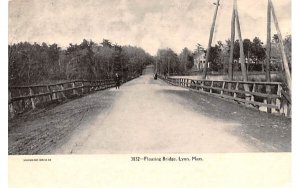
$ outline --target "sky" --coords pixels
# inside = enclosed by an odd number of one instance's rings
[[[8,37],[9,43],[14,43],[22,41],[35,42],[57,43],[60,47],[66,47],[71,43],[80,43],[84,38],[98,43],[102,42],[103,37],[121,45],[129,45],[141,47],[154,56],[159,48],[172,48],[176,53],[180,53],[183,48],[187,47],[192,50],[196,49],[196,44],[199,43],[206,48],[215,7],[213,4],[216,0],[154,0],[150,1],[146,0],[9,0],[9,12]],[[238,0],[238,8],[243,38],[248,38],[252,39],[257,35],[264,43],[266,39],[266,28],[267,0]],[[230,27],[232,8],[232,0],[221,0],[214,35],[213,44],[219,40],[224,41],[230,37]],[[276,12],[282,34],[285,36],[291,33],[291,0],[273,0],[274,7]],[[276,33],[274,25],[271,32]]]

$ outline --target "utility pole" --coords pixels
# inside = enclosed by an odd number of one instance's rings
[[[290,94],[291,93],[292,85],[291,80],[291,76],[288,63],[288,60],[284,50],[283,40],[279,26],[272,1],[273,0],[270,0],[270,5],[275,25],[276,28],[279,41],[280,49],[283,62],[283,63],[285,74],[287,85],[289,89]]]
[[[237,8],[237,4],[236,1],[238,0],[234,0],[235,2],[234,4],[235,8],[235,12],[237,28],[238,35],[239,39],[240,49],[240,56],[241,68],[243,79],[243,81],[247,81],[248,80],[247,75],[245,63],[245,57],[243,47],[243,40],[242,38],[240,25],[238,12]]]
[[[208,45],[206,56],[205,64],[204,65],[203,74],[202,78],[205,79],[206,79],[207,71],[207,66],[209,58],[211,46],[215,25],[218,9],[220,0],[217,0],[217,2],[213,4],[216,5],[216,8],[214,13],[213,22],[211,27],[209,40]]]
[[[245,57],[243,47],[243,41],[241,33],[240,23],[239,20],[239,16],[237,8],[237,0],[234,0],[235,17],[236,17],[237,30],[239,39],[240,51],[240,58],[241,68],[243,79],[244,82],[248,81],[246,68],[245,63]],[[249,91],[249,87],[248,84],[242,84],[244,85],[244,89],[245,91]],[[246,100],[250,100],[250,97],[247,93],[246,96]]]
[[[235,5],[233,5],[232,13],[231,26],[231,33],[230,50],[230,55],[228,67],[228,76],[230,81],[234,80],[233,79],[233,66],[232,68],[233,60],[234,45],[235,39]],[[234,3],[236,3],[235,0]]]
[[[266,81],[269,82],[270,82],[271,78],[270,80],[270,62],[271,56],[270,58],[271,52],[271,11],[270,0],[268,0],[267,18],[267,41],[266,48],[267,46],[266,53]]]
[[[270,0],[268,0],[267,17],[267,41],[266,48],[267,46],[266,53],[266,81],[269,82],[271,81],[270,72],[270,62],[271,56],[270,58],[271,52],[271,11]],[[267,85],[266,90],[267,93],[269,94],[271,91],[271,89],[269,85]],[[270,104],[271,102],[270,98],[267,98],[267,104]],[[270,113],[271,113],[272,108],[267,108],[267,112]]]

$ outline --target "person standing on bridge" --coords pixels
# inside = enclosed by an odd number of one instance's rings
[[[158,76],[156,72],[154,75],[154,80],[158,80],[157,79]]]
[[[115,78],[116,89],[119,89],[120,85],[120,75],[119,77],[118,73],[116,73]]]

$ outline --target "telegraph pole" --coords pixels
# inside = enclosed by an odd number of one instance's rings
[[[216,8],[214,13],[213,22],[211,27],[209,40],[208,45],[206,56],[205,64],[204,65],[203,74],[202,78],[205,79],[206,79],[207,71],[207,66],[209,58],[211,46],[215,25],[218,9],[220,0],[217,0],[217,2],[213,4],[216,5]]]
[[[276,28],[279,41],[280,49],[282,57],[283,63],[285,74],[286,80],[289,90],[290,94],[291,93],[292,85],[291,80],[291,76],[289,68],[288,62],[284,49],[283,40],[279,26],[272,1],[273,0],[270,0],[270,7],[275,25]]]
[[[270,58],[271,52],[271,11],[270,0],[268,0],[267,18],[267,41],[266,48],[267,46],[266,53],[266,81],[269,82],[270,82],[271,78],[270,80],[270,62],[271,56]]]
[[[234,80],[233,79],[233,66],[232,68],[233,60],[233,53],[234,49],[235,35],[235,5],[233,5],[232,13],[231,26],[231,33],[230,50],[230,55],[228,67],[228,76],[230,81]],[[234,2],[235,4],[235,1]]]
[[[240,54],[241,68],[243,79],[243,81],[247,81],[248,80],[247,75],[245,63],[245,57],[243,47],[243,40],[242,38],[240,25],[238,12],[237,8],[237,4],[236,1],[238,0],[234,0],[235,12],[236,22],[237,26],[237,30],[239,39],[240,49]]]
[[[269,82],[271,81],[270,72],[270,66],[271,44],[271,11],[270,0],[268,0],[267,17],[267,41],[266,48],[267,46],[266,53],[266,81]],[[269,85],[267,85],[266,90],[267,93],[269,94],[271,91],[271,89]],[[270,104],[271,102],[270,98],[267,98],[267,104]],[[267,108],[267,112],[270,113],[271,113],[271,108]]]

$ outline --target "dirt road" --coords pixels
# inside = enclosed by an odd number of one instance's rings
[[[245,152],[278,151],[282,152],[291,150],[291,119],[272,115],[250,109],[213,97],[192,92],[185,89],[168,85],[160,80],[154,80],[152,76],[153,70],[149,67],[142,76],[121,86],[120,90],[112,89],[98,92],[53,108],[44,112],[40,112],[30,118],[21,117],[11,123],[9,133],[9,146],[10,154],[68,154],[72,153],[81,154],[107,154],[118,153],[122,154],[137,153],[193,153],[216,152]]]

